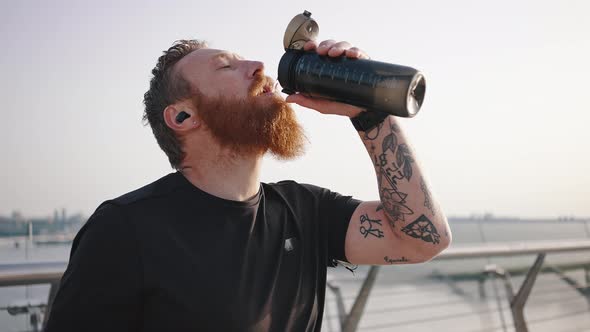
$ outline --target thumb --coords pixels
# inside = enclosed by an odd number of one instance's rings
[[[298,104],[302,102],[306,99],[305,97],[300,95],[301,94],[290,94],[292,95],[288,95],[285,99],[286,102],[291,103],[296,103]]]
[[[285,100],[286,102],[291,103],[295,103],[306,108],[308,108],[318,110],[322,105],[326,101],[319,99],[307,97],[301,94],[293,94],[288,96]]]

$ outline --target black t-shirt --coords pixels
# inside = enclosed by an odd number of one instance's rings
[[[73,244],[67,269],[64,274],[49,319],[46,332],[97,331],[320,331],[323,310],[327,267],[334,266],[336,260],[345,261],[344,244],[349,220],[360,201],[315,186],[286,181],[273,184],[262,184],[257,196],[242,202],[225,200],[202,191],[187,181],[181,173],[172,173],[143,188],[102,204],[78,233]]]

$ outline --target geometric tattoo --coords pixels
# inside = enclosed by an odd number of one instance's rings
[[[402,227],[410,218],[414,218],[415,213],[411,207],[409,194],[405,189],[408,182],[413,181],[418,182],[424,195],[424,206],[434,217],[437,207],[434,203],[430,192],[423,179],[414,175],[414,164],[416,163],[408,145],[399,139],[400,130],[392,117],[365,134],[363,141],[372,158],[376,173],[381,204],[377,207],[377,211],[382,210],[386,214],[388,222],[394,232],[398,232],[399,228],[395,225],[402,222],[401,231],[407,235],[434,244],[440,243],[440,236],[434,225],[426,216],[422,215],[412,223]],[[361,219],[361,233],[366,237],[370,234],[379,238],[384,236],[380,229],[365,214]],[[383,259],[390,264],[396,262],[396,258],[387,257]],[[377,224],[381,227],[381,220]]]
[[[361,225],[360,229],[360,233],[364,235],[365,238],[370,234],[378,238],[380,238],[384,237],[383,232],[379,229],[372,225],[376,224],[382,227],[381,220],[374,220],[369,218],[367,214],[363,214],[365,215],[361,215],[360,219]],[[368,224],[363,224],[366,223]]]
[[[391,183],[390,181],[392,189],[386,188],[382,188],[381,196],[382,200],[382,204],[379,206],[379,210],[382,209],[387,213],[390,218],[390,222],[391,226],[395,228],[395,222],[400,220],[405,221],[405,216],[410,215],[414,213],[407,205],[407,201],[406,199],[408,195],[404,193],[399,190],[396,183]]]
[[[401,229],[402,231],[408,235],[422,240],[428,242],[435,244],[439,243],[440,236],[437,231],[433,224],[425,215],[421,215],[417,220]]]
[[[435,211],[434,211],[431,199],[431,194],[426,185],[423,179],[424,178],[420,178],[420,187],[424,194],[424,206],[429,209],[433,216],[435,215]]]
[[[408,205],[408,194],[404,192],[400,189],[400,181],[410,181],[413,175],[413,168],[412,166],[415,162],[407,145],[403,143],[400,144],[396,133],[399,133],[399,129],[392,119],[389,119],[373,130],[366,133],[364,138],[373,158],[374,165],[376,169],[380,197],[382,203],[377,210],[383,210],[387,214],[389,223],[392,228],[395,228],[395,223],[399,221],[405,221],[407,216],[414,214]],[[380,143],[374,142],[385,133],[385,135]],[[389,131],[385,132],[387,122]],[[380,145],[380,152],[378,147],[374,144]]]

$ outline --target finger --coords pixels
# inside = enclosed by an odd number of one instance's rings
[[[346,51],[348,49],[352,47],[352,45],[345,41],[344,41],[333,44],[328,53],[329,56],[333,57],[337,57],[343,55]]]
[[[349,48],[351,49],[346,50],[346,57],[351,58],[363,58],[368,59],[368,57],[363,51],[356,47]]]
[[[295,94],[288,95],[285,99],[286,102],[291,103],[297,103],[305,98],[305,97],[299,94],[295,93]]]
[[[317,42],[313,40],[310,40],[305,43],[304,48],[305,51],[311,51],[316,49],[318,45],[317,46]]]
[[[323,114],[327,114],[342,115],[350,117],[354,117],[361,113],[364,110],[355,106],[323,99],[306,97],[300,94],[292,94],[286,98],[286,102],[295,103],[306,108],[313,109]]]
[[[310,98],[298,93],[299,94],[293,94],[286,97],[285,101],[289,103],[293,103],[297,104],[306,108],[313,109],[322,113],[326,113],[322,110],[325,109],[331,104],[337,104],[334,102],[317,98]]]
[[[336,41],[329,39],[331,40],[325,40],[320,43],[317,48],[317,53],[321,55],[327,55],[329,50],[332,45],[336,43]]]
[[[300,94],[292,94],[288,96],[287,96],[285,100],[286,102],[290,103],[294,103],[307,108],[311,108],[313,109],[316,105],[317,101],[311,98],[306,97]]]
[[[345,53],[346,57],[351,58],[358,58],[361,56],[361,52],[357,47],[353,47],[349,49],[347,49]]]

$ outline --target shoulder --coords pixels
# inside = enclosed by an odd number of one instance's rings
[[[133,225],[128,219],[129,206],[138,203],[162,196],[174,190],[182,183],[175,172],[142,187],[115,198],[107,200],[101,203],[80,230],[77,235],[73,245],[76,246],[81,237],[102,237],[127,236],[133,232]]]
[[[280,200],[286,202],[290,205],[301,206],[307,206],[311,205],[317,207],[324,207],[329,208],[333,205],[337,205],[340,203],[357,205],[361,202],[351,197],[353,196],[345,196],[326,188],[311,184],[304,183],[300,183],[290,180],[274,183],[264,184],[265,197],[272,199],[278,196]]]
[[[99,206],[82,227],[78,233],[77,238],[88,233],[99,234],[111,232],[116,229],[120,232],[120,228],[125,224],[120,208],[113,204],[105,202]]]
[[[322,193],[319,187],[312,185],[298,182],[291,180],[286,180],[273,183],[263,183],[264,195],[266,200],[282,202],[282,204],[286,205],[295,210],[299,210],[303,209],[306,210],[310,208],[316,208],[324,195]]]
[[[128,205],[149,199],[163,196],[177,189],[182,185],[183,179],[180,178],[183,176],[178,173],[171,173],[151,183],[113,199],[108,200],[102,203],[99,208],[103,205],[108,204],[119,206],[124,206]]]
[[[291,180],[285,180],[274,183],[263,184],[266,189],[285,195],[309,195],[314,197],[318,197],[330,191],[328,189],[320,187],[315,185],[304,183],[299,183],[295,181]]]
[[[88,219],[77,233],[73,241],[70,254],[70,258],[82,247],[84,252],[93,251],[105,251],[109,249],[113,243],[121,242],[128,238],[132,235],[133,231],[121,212],[120,208],[113,204],[105,202],[99,206],[95,212]]]

